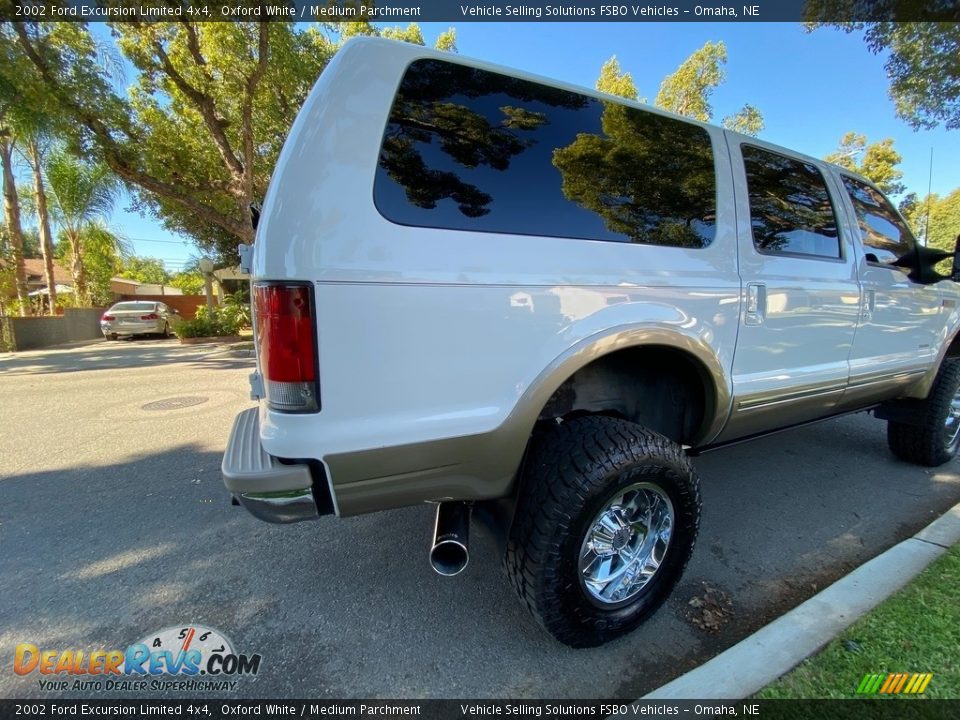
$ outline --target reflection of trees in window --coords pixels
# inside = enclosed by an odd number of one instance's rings
[[[816,167],[798,160],[745,145],[742,150],[747,180],[754,245],[759,249],[772,252],[791,252],[839,257],[839,240],[836,220],[824,179]]]
[[[895,262],[909,254],[914,245],[912,236],[893,207],[879,191],[843,174],[843,182],[852,200],[857,216],[863,244],[868,247],[891,255],[878,258],[883,262]]]
[[[480,217],[490,212],[491,195],[475,185],[464,181],[456,172],[428,167],[417,144],[437,143],[444,154],[466,169],[484,166],[501,171],[508,169],[511,159],[536,142],[528,134],[549,122],[545,114],[522,107],[522,103],[538,102],[553,107],[580,108],[588,99],[577,94],[456,64],[433,60],[421,60],[412,64],[402,82],[393,105],[381,150],[380,165],[394,181],[403,187],[410,202],[419,208],[433,209],[441,199],[451,198],[467,217]],[[514,103],[498,107],[498,115],[485,114],[476,102],[456,102],[455,97],[474,100],[493,95],[507,95]]]
[[[706,131],[692,125],[615,103],[603,102],[602,134],[580,133],[569,146],[554,151],[553,162],[563,175],[563,194],[570,200],[600,215],[610,231],[622,234],[639,243],[697,248],[706,246],[712,239],[715,220],[715,178],[711,143]]]

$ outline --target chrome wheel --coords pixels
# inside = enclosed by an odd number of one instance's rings
[[[674,507],[663,489],[650,483],[637,483],[617,492],[604,506],[589,525],[580,550],[578,570],[582,586],[591,600],[605,607],[625,605],[646,586],[657,572],[667,552],[674,524]]]
[[[958,389],[950,403],[944,425],[946,432],[946,447],[951,448],[955,445],[960,434],[960,389]]]

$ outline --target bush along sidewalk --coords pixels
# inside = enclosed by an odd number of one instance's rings
[[[211,313],[204,305],[197,309],[196,317],[191,320],[182,320],[174,329],[175,334],[182,339],[217,337],[230,337],[239,335],[241,321],[227,307],[214,307]]]
[[[798,699],[831,698],[900,699],[913,698],[960,699],[960,545],[956,545],[918,576],[916,580],[855,623],[817,655],[806,660],[789,673],[759,692],[755,697],[761,699]]]

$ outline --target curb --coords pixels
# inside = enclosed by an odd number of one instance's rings
[[[693,699],[704,698],[734,700],[747,698],[791,670],[802,661],[819,650],[857,620],[906,585],[950,547],[960,541],[960,504],[957,504],[921,531],[870,560],[803,603],[702,665],[645,695],[641,700]]]

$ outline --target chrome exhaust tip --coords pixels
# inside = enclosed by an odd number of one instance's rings
[[[430,558],[430,564],[438,574],[450,577],[461,573],[467,566],[469,559],[469,531],[471,504],[464,502],[442,502],[437,505]]]

